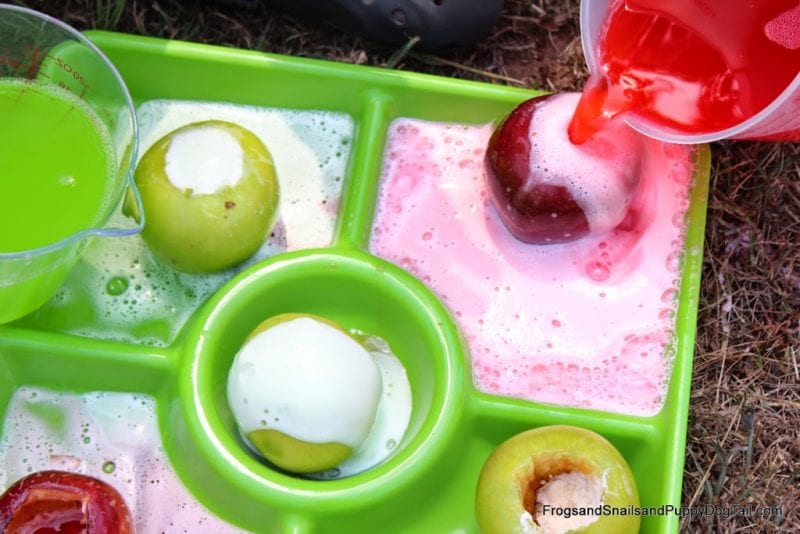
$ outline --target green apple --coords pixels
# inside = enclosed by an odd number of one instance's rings
[[[253,447],[265,458],[275,465],[289,472],[301,474],[315,473],[331,469],[339,465],[353,454],[353,449],[340,443],[310,443],[300,440],[274,429],[261,429],[248,433],[247,438]],[[334,321],[323,317],[311,314],[285,313],[270,318],[259,324],[247,338],[249,340],[261,333],[279,324],[299,318],[309,318],[330,326],[349,336],[351,335]]]
[[[244,261],[262,245],[277,216],[279,200],[279,187],[271,154],[256,135],[237,124],[221,121],[205,121],[184,126],[161,138],[143,156],[136,169],[135,180],[140,192],[145,216],[145,225],[142,235],[153,252],[176,269],[191,272],[211,272],[225,269]]]
[[[261,322],[247,337],[246,342],[261,333],[273,327],[286,322],[301,318],[307,318],[327,325],[338,330],[346,335],[356,339],[337,322],[319,315],[303,313],[284,313],[269,318]]]
[[[339,465],[353,454],[353,449],[349,446],[334,442],[324,443],[311,443],[297,439],[277,430],[261,429],[249,433],[247,437],[252,445],[262,456],[273,464],[289,472],[301,474],[317,473],[331,469]]]
[[[382,391],[382,380],[377,365],[367,350],[339,324],[329,319],[309,314],[285,313],[265,320],[252,331],[237,354],[228,375],[227,394],[228,402],[241,435],[252,449],[272,464],[289,472],[304,474],[321,472],[334,468],[353,455],[365,442],[374,424]]]
[[[620,508],[639,505],[638,491],[631,471],[621,454],[602,436],[582,428],[558,425],[538,428],[515,435],[496,448],[483,466],[478,483],[475,504],[478,523],[483,534],[509,534],[522,533],[545,534],[604,534],[608,533],[623,534],[638,532],[640,519],[637,515],[603,515],[559,513],[565,508],[596,509],[604,505]]]

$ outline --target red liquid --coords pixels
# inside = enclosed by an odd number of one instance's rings
[[[577,144],[583,143],[619,113],[629,113],[684,134],[710,133],[729,128],[751,117],[766,107],[790,84],[800,70],[800,0],[618,0],[613,3],[599,45],[600,73],[589,80],[569,128],[570,139]]]

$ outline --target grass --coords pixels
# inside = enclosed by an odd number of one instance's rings
[[[774,518],[705,516],[683,519],[682,532],[800,532],[800,246],[800,143],[723,142],[715,144],[711,192],[683,493],[684,505],[737,505],[782,506],[782,514]],[[509,0],[492,34],[474,48],[456,53],[435,55],[416,53],[412,42],[397,46],[379,45],[332,29],[316,27],[262,6],[246,11],[188,1],[166,0],[28,0],[17,3],[45,11],[81,29],[100,28],[362,64],[386,66],[468,79],[561,91],[580,89],[586,76],[578,29],[578,0]]]

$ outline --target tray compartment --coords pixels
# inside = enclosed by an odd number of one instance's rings
[[[659,506],[663,501],[665,493],[662,484],[665,470],[653,469],[653,465],[663,465],[668,461],[666,448],[661,446],[659,428],[649,419],[595,411],[547,405],[475,393],[471,412],[475,433],[476,447],[480,452],[479,468],[475,475],[476,481],[483,464],[495,447],[507,439],[526,430],[543,426],[567,424],[582,427],[596,432],[610,441],[620,452],[628,463],[637,482],[641,506]],[[664,532],[667,527],[666,517],[647,517],[642,519],[641,532]]]
[[[458,435],[469,382],[462,340],[446,310],[421,283],[394,265],[355,251],[319,250],[286,254],[245,271],[213,297],[202,310],[189,334],[179,375],[177,393],[181,411],[170,413],[169,434],[164,436],[168,452],[181,475],[199,490],[199,497],[213,510],[221,499],[226,502],[224,515],[254,530],[264,518],[264,508],[306,513],[322,530],[335,516],[340,523],[380,526],[382,517],[397,501],[396,494],[403,494],[405,500],[418,500],[420,479],[440,469],[440,458],[453,446]],[[310,313],[332,318],[344,326],[384,338],[407,370],[413,398],[412,417],[405,436],[390,459],[366,472],[336,481],[310,481],[291,476],[270,468],[248,451],[239,436],[226,399],[227,371],[246,337],[261,321],[281,313]]]

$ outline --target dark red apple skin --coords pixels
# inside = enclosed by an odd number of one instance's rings
[[[129,509],[118,492],[103,481],[84,475],[59,471],[39,471],[19,480],[0,497],[0,533],[34,533],[40,531],[61,534],[133,534],[132,518]]]
[[[494,132],[489,141],[485,157],[486,175],[492,201],[501,219],[510,232],[521,241],[532,244],[550,244],[572,241],[588,234],[590,230],[587,218],[566,187],[544,183],[535,176],[531,176],[530,165],[531,150],[529,132],[531,120],[538,107],[551,96],[544,95],[527,100],[515,108]],[[522,188],[530,181],[530,186]]]

